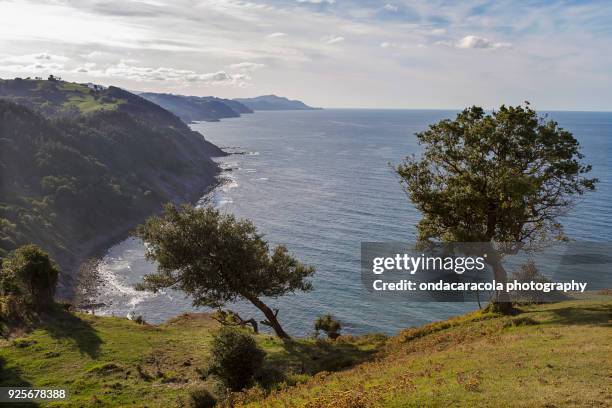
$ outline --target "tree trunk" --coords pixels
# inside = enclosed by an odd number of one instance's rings
[[[497,291],[495,300],[493,300],[494,310],[501,313],[506,314],[510,314],[512,310],[512,304],[508,294],[506,290],[505,290],[507,282],[507,274],[502,264],[501,260],[497,255],[494,260],[492,260],[491,264],[494,273],[494,277],[497,282],[501,282],[504,286],[504,290],[500,291]]]
[[[280,324],[278,320],[275,312],[259,299],[257,297],[245,296],[245,298],[251,302],[255,306],[264,314],[267,320],[267,324],[273,329],[278,337],[282,339],[290,339],[290,337],[284,330]]]
[[[253,318],[250,319],[245,321],[243,321],[243,325],[249,324],[251,325],[253,329],[255,334],[259,334],[257,321]]]

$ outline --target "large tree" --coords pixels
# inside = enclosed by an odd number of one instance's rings
[[[542,119],[527,103],[523,106],[509,107],[504,106],[487,115],[481,107],[471,107],[458,114],[455,120],[443,120],[430,126],[427,130],[416,135],[424,150],[420,157],[409,157],[396,169],[411,201],[423,215],[418,225],[419,241],[468,242],[484,242],[490,244],[491,254],[488,259],[497,281],[506,282],[507,275],[502,263],[503,256],[546,241],[565,238],[559,219],[570,207],[576,197],[595,188],[596,179],[585,177],[592,167],[581,163],[582,156],[578,143],[571,133],[559,127],[555,121]],[[510,309],[507,293],[497,293],[496,305],[504,312]]]
[[[178,289],[192,296],[194,306],[220,307],[227,303],[242,299],[249,301],[265,315],[267,322],[280,338],[289,338],[277,319],[277,314],[261,300],[262,296],[274,298],[297,291],[308,291],[313,288],[307,278],[314,273],[314,268],[304,265],[291,256],[285,246],[279,245],[270,251],[268,244],[257,231],[253,223],[247,220],[238,220],[232,215],[222,213],[212,207],[196,208],[186,205],[179,208],[172,205],[165,205],[163,215],[151,217],[137,229],[136,235],[147,244],[147,258],[158,262],[157,273],[146,275],[140,289],[156,291],[166,288]]]

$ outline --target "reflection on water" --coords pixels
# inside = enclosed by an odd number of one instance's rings
[[[208,199],[219,208],[253,220],[271,243],[284,243],[300,260],[317,266],[313,293],[286,296],[269,302],[280,309],[279,319],[293,335],[311,333],[314,318],[323,313],[332,313],[342,321],[348,332],[395,332],[401,328],[441,319],[474,308],[473,304],[389,302],[371,302],[360,282],[360,242],[365,241],[413,241],[419,215],[407,200],[389,164],[396,164],[405,156],[420,151],[413,133],[425,129],[427,124],[455,115],[448,111],[404,111],[324,110],[320,111],[263,112],[217,123],[204,123],[192,126],[218,146],[233,146],[232,150],[247,153],[231,155],[219,161],[224,170],[222,184]],[[611,113],[557,112],[550,115],[581,141],[586,158],[593,166],[594,175],[600,178],[599,191],[585,197],[564,220],[568,234],[575,239],[590,241],[610,241],[612,223],[608,214],[612,213],[609,158],[611,154],[612,118]],[[159,322],[184,311],[192,310],[190,299],[171,291],[154,295],[135,291],[131,286],[156,267],[144,259],[144,248],[141,242],[131,238],[110,249],[100,268],[106,282],[99,299],[109,305],[103,312],[124,315],[133,310],[151,322]],[[244,316],[261,316],[248,304],[231,305]]]

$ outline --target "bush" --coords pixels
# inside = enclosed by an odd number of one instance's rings
[[[250,385],[256,372],[262,367],[263,361],[265,354],[257,345],[253,337],[236,329],[225,327],[219,330],[215,335],[213,339],[211,353],[211,361],[208,369],[208,373],[219,377],[226,386],[234,391],[240,390]]]
[[[190,391],[189,396],[189,401],[188,406],[192,408],[210,408],[214,407],[216,403],[216,399],[211,395],[209,391],[202,387],[200,387]]]
[[[10,295],[22,296],[31,305],[38,310],[52,303],[57,283],[59,272],[56,264],[52,261],[47,253],[43,251],[35,245],[26,245],[17,249],[6,258],[2,263],[2,268],[0,271],[0,294],[5,296]]]
[[[315,331],[318,336],[319,331],[322,331],[326,333],[328,337],[334,340],[340,336],[341,326],[340,322],[334,319],[331,314],[326,314],[318,317],[314,324]]]
[[[21,320],[26,319],[29,314],[30,309],[23,296],[15,295],[10,295],[0,296],[0,318],[3,318],[13,320]],[[0,286],[3,284],[0,278]]]

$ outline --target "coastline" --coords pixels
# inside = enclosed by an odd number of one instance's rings
[[[168,200],[160,200],[151,211],[147,211],[134,218],[103,231],[97,232],[95,236],[86,242],[76,245],[70,253],[56,260],[64,273],[59,281],[56,297],[72,302],[76,297],[82,265],[91,260],[100,260],[111,247],[128,238],[133,230],[146,219],[151,216],[160,213],[164,204],[170,202],[176,204],[195,203],[211,192],[220,184],[219,177],[223,170],[211,157],[213,174],[200,174],[187,180],[177,180],[173,185],[182,187],[169,194]],[[229,154],[223,151],[224,155]]]

